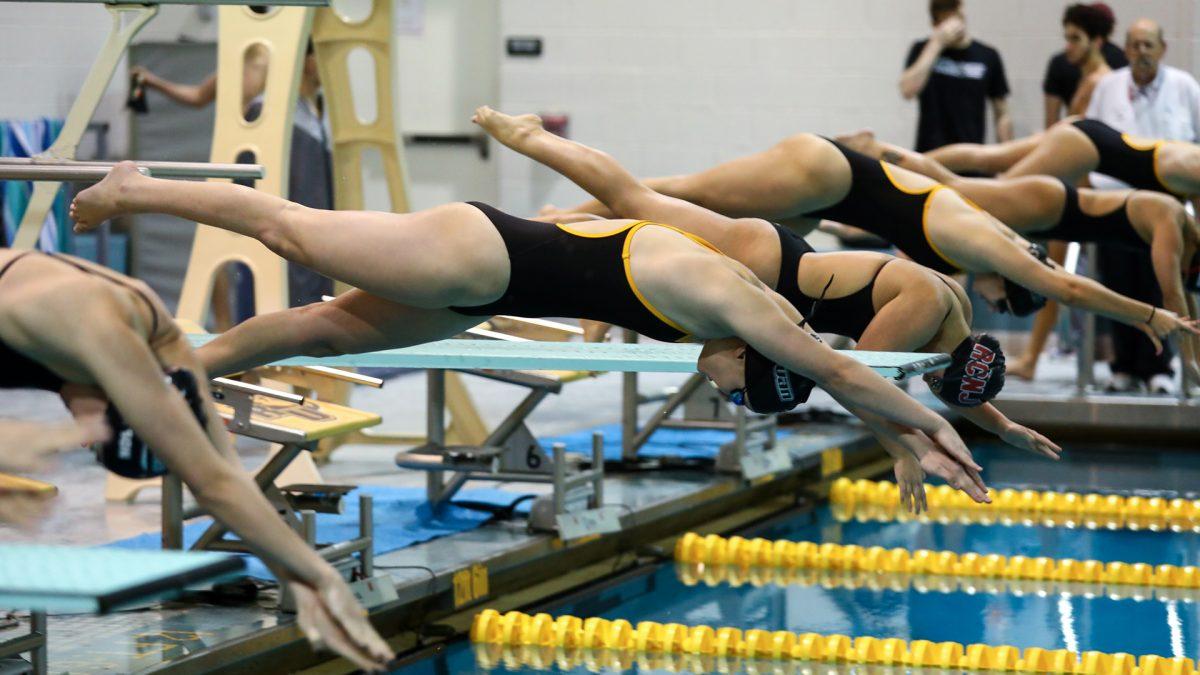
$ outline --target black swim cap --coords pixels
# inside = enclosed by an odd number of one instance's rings
[[[998,340],[991,335],[981,334],[964,338],[951,354],[951,362],[940,377],[928,377],[931,389],[941,400],[954,407],[976,407],[993,399],[1002,389],[1005,381],[1006,361]]]
[[[765,414],[785,412],[806,401],[815,385],[814,381],[804,376],[791,372],[767,358],[748,344],[745,353],[745,366],[744,370],[746,405],[752,411]]]
[[[1009,280],[1004,277],[1005,297],[996,303],[996,310],[1001,313],[1009,313],[1021,317],[1030,315],[1045,306],[1047,301],[1045,297]],[[1045,265],[1050,266],[1046,249],[1039,244],[1030,243],[1029,252]]]

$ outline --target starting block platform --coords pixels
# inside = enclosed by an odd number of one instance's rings
[[[532,341],[520,342],[450,339],[405,348],[327,357],[291,357],[270,365],[311,365],[345,367],[395,367],[454,370],[465,369],[485,369],[539,371],[555,370],[609,372],[694,372],[701,348],[700,344],[628,344],[549,342]],[[841,351],[871,367],[882,376],[897,380],[945,367],[950,362],[947,354],[855,351]],[[216,337],[209,334],[189,334],[192,347],[200,347]]]
[[[172,597],[193,584],[217,582],[241,574],[246,564],[235,556],[217,553],[188,553],[169,551],[132,551],[118,549],[19,544],[0,546],[0,608],[30,611],[30,632],[0,642],[0,659],[29,652],[34,673],[47,673],[47,612],[103,614],[124,607]]]
[[[217,580],[240,573],[244,568],[244,562],[235,556],[210,552],[136,551],[108,548],[88,548],[42,545],[7,545],[0,545],[0,608],[69,613],[105,613],[122,607],[167,597],[189,585]]]

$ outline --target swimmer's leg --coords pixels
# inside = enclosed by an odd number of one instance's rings
[[[484,317],[467,316],[445,309],[422,309],[395,303],[356,289],[340,295],[333,300],[256,316],[238,325],[197,350],[196,354],[211,377],[239,372],[296,355],[321,356],[368,352],[414,345],[452,337],[479,323]]]
[[[651,189],[641,182],[610,155],[602,151],[545,131],[537,115],[510,116],[485,106],[476,111],[473,121],[504,145],[555,170],[595,197],[612,212],[626,218],[654,221],[671,225],[700,236],[719,246],[721,240],[733,234],[730,229],[737,221],[691,202],[668,196]]]
[[[1033,380],[1036,374],[1037,365],[1044,350],[1049,336],[1057,323],[1059,312],[1059,302],[1051,300],[1036,314],[1026,349],[1021,356],[1008,364],[1007,373],[1021,380]],[[1061,265],[1065,259],[1067,243],[1060,241],[1050,241],[1047,248],[1050,258]]]
[[[1002,178],[1032,175],[1047,175],[1060,178],[1075,185],[1099,164],[1099,155],[1097,149],[1084,133],[1069,123],[1060,122],[1041,134],[1041,141],[1037,143],[1021,158],[1001,174]]]
[[[250,188],[222,182],[196,182],[154,179],[139,174],[132,163],[121,163],[103,181],[79,194],[71,206],[78,229],[88,229],[118,214],[156,212],[206,224],[256,239],[280,256],[357,287],[404,304],[433,308],[487,303],[502,294],[507,283],[508,261],[500,234],[481,211],[467,204],[451,204],[411,214],[312,209]]]
[[[782,141],[766,151],[728,161],[699,173],[646,179],[641,182],[659,193],[694,203],[732,218],[754,217],[778,221],[819,209],[840,201],[849,189],[850,173],[848,162],[834,146],[820,138],[809,134],[798,134]],[[569,210],[594,213],[599,206],[597,202],[587,202]]]
[[[1041,141],[1043,134],[1039,133],[1021,139],[999,144],[982,144],[960,143],[941,147],[923,154],[955,173],[970,173],[996,175],[1006,171],[1034,150]]]
[[[923,154],[880,141],[872,134],[860,131],[855,133],[837,136],[836,140],[863,154],[926,176],[950,187],[955,187],[955,183],[963,178],[941,164],[928,153]]]

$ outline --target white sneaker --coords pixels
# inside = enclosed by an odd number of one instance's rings
[[[1177,394],[1177,389],[1173,377],[1166,374],[1158,374],[1151,377],[1148,384],[1150,393],[1157,395],[1162,395],[1173,396]]]
[[[1128,374],[1127,373],[1114,373],[1105,388],[1105,392],[1110,393],[1131,393],[1140,392],[1143,387],[1143,383]]]

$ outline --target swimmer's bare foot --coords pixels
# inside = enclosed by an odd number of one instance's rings
[[[611,324],[592,320],[580,319],[580,325],[584,332],[584,341],[590,343],[599,343],[607,341],[608,334],[611,328]]]
[[[1025,381],[1032,381],[1035,377],[1037,364],[1036,361],[1022,357],[1006,365],[1005,372],[1006,376],[1014,377],[1017,379]]]
[[[107,220],[124,213],[121,203],[122,192],[128,188],[130,182],[142,178],[135,163],[126,161],[115,165],[105,178],[98,183],[80,192],[71,203],[69,213],[71,219],[75,222],[74,229],[76,233],[86,232],[94,229]]]
[[[472,122],[482,127],[488,134],[507,147],[514,148],[536,131],[542,131],[543,127],[541,118],[534,114],[526,114],[514,117],[495,110],[487,106],[480,106],[472,117]]]
[[[563,212],[563,210],[553,204],[545,204],[539,209],[538,214],[540,216],[549,216],[556,215]]]
[[[875,135],[873,130],[869,128],[865,128],[856,131],[835,136],[835,140],[851,149],[864,154],[868,154],[875,142]]]

